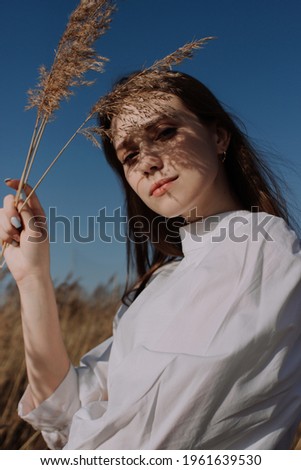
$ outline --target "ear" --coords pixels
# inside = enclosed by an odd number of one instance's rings
[[[225,129],[222,127],[218,125],[216,125],[215,131],[215,135],[217,150],[217,154],[220,155],[227,151],[231,138],[231,134]]]

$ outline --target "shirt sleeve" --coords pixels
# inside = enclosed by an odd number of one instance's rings
[[[74,415],[78,409],[93,400],[98,400],[104,404],[103,411],[104,413],[107,396],[107,374],[108,364],[113,338],[111,337],[88,353],[82,359],[79,367],[71,366],[66,376],[55,392],[37,407],[34,406],[29,384],[20,402],[18,408],[18,412],[20,417],[29,423],[36,429],[41,430],[44,438],[50,449],[59,449],[63,448],[68,439],[70,424]]]

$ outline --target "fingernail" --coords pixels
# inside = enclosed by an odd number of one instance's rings
[[[7,178],[3,181],[6,183],[12,180],[12,178]]]
[[[19,243],[17,241],[13,240],[12,239],[11,245],[15,247],[18,247],[19,245]]]
[[[26,195],[24,190],[22,190],[20,194],[20,199],[24,201],[26,200]]]
[[[22,224],[20,218],[15,216],[12,216],[10,220],[12,225],[17,229],[21,228]]]

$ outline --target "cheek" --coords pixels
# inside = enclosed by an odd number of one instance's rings
[[[189,181],[190,177],[192,182],[199,182],[199,184],[204,185],[210,184],[216,177],[219,170],[219,166],[218,162],[217,157],[213,154],[203,152],[193,156],[190,154],[184,161],[184,158],[177,162],[177,167],[179,170],[180,174],[186,175],[186,179]],[[189,191],[189,182],[187,188]]]
[[[218,166],[218,161],[215,146],[211,140],[202,136],[196,135],[196,133],[189,133],[185,132],[178,136],[175,147],[168,152],[171,157],[170,160],[177,166],[189,170],[197,170],[202,174],[216,170]]]
[[[141,181],[141,176],[139,176],[139,173],[133,169],[130,169],[124,172],[125,178],[130,187],[140,196],[139,192],[139,188]]]

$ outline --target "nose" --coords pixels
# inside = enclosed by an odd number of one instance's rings
[[[143,174],[146,175],[152,174],[162,169],[164,165],[161,157],[160,156],[154,149],[147,145],[141,145],[140,150],[140,169]]]

